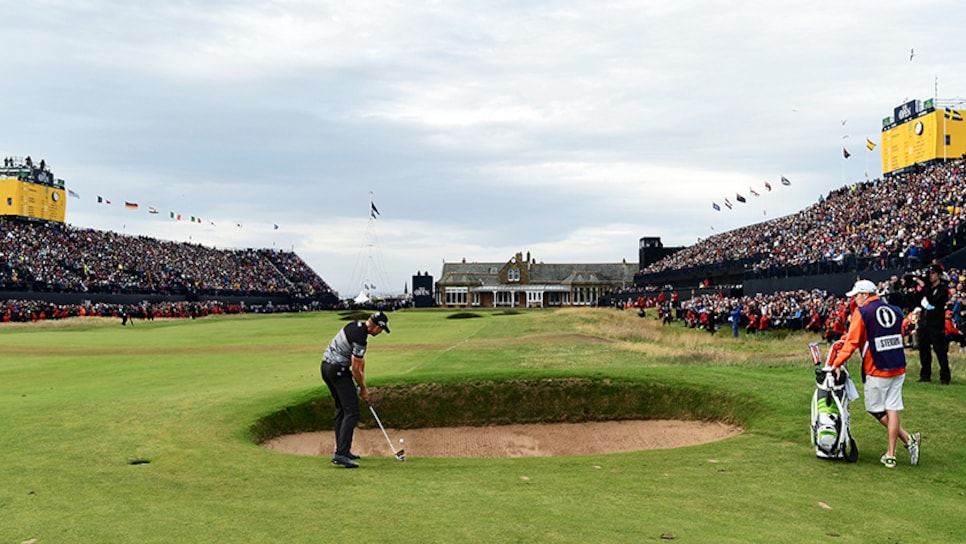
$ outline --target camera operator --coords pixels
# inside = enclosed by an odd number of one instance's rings
[[[918,333],[919,353],[921,368],[919,382],[930,382],[932,373],[932,351],[935,351],[940,370],[940,380],[942,384],[949,385],[951,376],[948,358],[948,343],[945,338],[945,306],[949,299],[949,291],[947,282],[942,278],[944,271],[940,264],[933,264],[927,270],[926,280],[918,276],[914,278],[921,288],[922,299],[919,303],[923,309],[918,324]]]
[[[893,293],[888,299],[889,303],[901,308],[906,315],[919,306],[922,298],[922,293],[924,281],[928,279],[928,269],[904,274],[901,279],[893,282]]]

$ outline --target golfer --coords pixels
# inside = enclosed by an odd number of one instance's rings
[[[886,468],[895,468],[897,463],[895,453],[897,441],[901,440],[905,444],[912,465],[918,464],[920,440],[920,433],[908,433],[901,427],[899,413],[903,409],[902,390],[906,372],[906,364],[903,340],[901,332],[902,314],[900,309],[884,302],[877,295],[877,286],[869,280],[858,280],[846,296],[854,299],[857,308],[851,315],[849,328],[844,338],[844,344],[832,363],[838,380],[841,375],[841,367],[856,350],[861,354],[866,410],[888,430],[888,449],[880,460]]]
[[[365,321],[356,321],[345,326],[334,337],[324,353],[321,368],[322,379],[328,387],[335,403],[336,413],[334,421],[334,428],[336,440],[336,449],[331,463],[348,468],[355,468],[359,466],[355,461],[360,457],[351,452],[354,431],[360,415],[357,394],[364,400],[368,400],[369,393],[365,383],[365,356],[369,335],[376,336],[383,331],[390,333],[387,315],[381,311],[375,313]]]

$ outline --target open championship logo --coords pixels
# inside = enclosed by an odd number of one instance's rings
[[[880,326],[887,330],[892,328],[897,323],[897,317],[894,311],[887,306],[883,305],[876,309],[875,316],[876,320]]]

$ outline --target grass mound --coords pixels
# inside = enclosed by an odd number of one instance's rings
[[[459,319],[478,318],[483,316],[476,313],[470,312],[458,312],[447,316],[447,319]]]
[[[560,379],[454,382],[371,388],[371,399],[395,426],[401,428],[420,428],[493,425],[523,423],[552,423],[644,419],[697,419],[742,424],[754,408],[747,400],[716,390],[649,382],[583,378]],[[282,435],[331,429],[332,402],[327,397],[312,399],[259,419],[248,431],[256,444]],[[376,423],[364,417],[359,424],[360,428],[374,427]]]
[[[343,321],[360,321],[368,319],[371,314],[371,312],[357,310],[351,311],[341,312],[339,315]]]

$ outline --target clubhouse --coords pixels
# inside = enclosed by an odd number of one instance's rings
[[[440,280],[436,282],[435,295],[437,305],[441,307],[522,307],[526,308],[582,306],[595,304],[600,296],[613,290],[632,287],[637,265],[628,263],[557,264],[537,263],[527,252],[526,259],[520,252],[505,262],[444,262]]]

